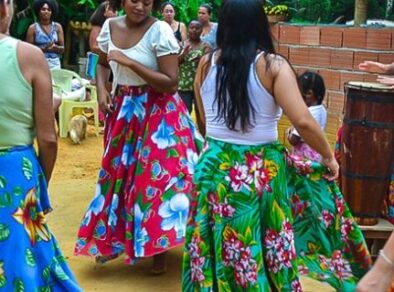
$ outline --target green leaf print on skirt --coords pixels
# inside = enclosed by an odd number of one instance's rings
[[[323,281],[340,290],[352,290],[357,281],[369,268],[370,258],[362,235],[354,221],[336,185],[323,179],[325,169],[321,164],[297,160],[288,155],[283,145],[276,143],[252,146],[234,145],[208,138],[206,147],[199,160],[194,177],[197,201],[193,203],[189,218],[185,245],[182,287],[184,291],[301,291],[299,276],[304,275]]]

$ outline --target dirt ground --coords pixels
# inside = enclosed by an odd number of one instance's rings
[[[79,145],[73,145],[70,139],[59,139],[58,157],[54,172],[49,189],[54,210],[48,217],[49,227],[56,237],[69,264],[82,288],[86,291],[93,291],[108,292],[116,290],[116,292],[133,291],[143,292],[170,291],[180,291],[182,249],[178,248],[170,251],[168,255],[168,270],[166,274],[159,276],[154,276],[149,273],[151,263],[150,259],[143,260],[133,266],[125,265],[122,258],[117,259],[103,265],[96,264],[92,258],[84,257],[77,257],[73,255],[73,248],[78,228],[85,210],[94,194],[96,179],[102,152],[102,136],[96,137],[93,133],[89,132],[88,138]],[[302,279],[304,291],[334,291],[327,287],[308,279]]]

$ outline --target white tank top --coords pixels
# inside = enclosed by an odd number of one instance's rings
[[[251,117],[251,121],[254,126],[249,128],[247,132],[242,133],[239,120],[236,124],[237,131],[229,129],[226,125],[223,118],[217,119],[218,111],[218,105],[215,101],[216,81],[217,66],[215,63],[215,56],[213,53],[210,69],[201,87],[200,92],[204,109],[206,121],[206,133],[209,137],[226,142],[234,144],[249,145],[254,145],[270,143],[276,141],[278,138],[277,123],[281,116],[282,110],[276,103],[273,97],[262,85],[257,75],[256,68],[257,59],[264,53],[260,53],[255,57],[255,62],[251,64],[248,83],[247,85],[250,101],[255,111],[255,121]]]

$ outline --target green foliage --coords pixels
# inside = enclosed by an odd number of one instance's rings
[[[313,22],[329,22],[331,19],[331,13],[332,9],[331,2],[330,0],[322,0],[318,1],[312,0],[300,0],[299,2],[301,7],[306,9],[304,10],[303,17],[304,19]]]
[[[212,15],[211,20],[216,22],[217,18],[217,13],[222,2],[222,0],[209,0],[205,1],[201,0],[174,0],[170,1],[174,6],[176,10],[176,14],[175,18],[183,23],[188,24],[192,19],[197,19],[198,13],[198,9],[201,4],[207,3],[211,5],[213,9],[212,10]],[[166,1],[162,1],[163,3]]]

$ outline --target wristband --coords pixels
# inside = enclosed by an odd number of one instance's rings
[[[382,248],[379,252],[379,256],[390,265],[394,268],[394,261],[388,257],[385,253],[383,249]]]

